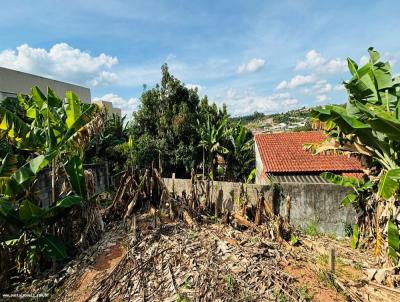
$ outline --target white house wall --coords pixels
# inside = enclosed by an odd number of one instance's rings
[[[38,86],[45,94],[48,86],[49,87],[54,90],[59,97],[63,98],[66,91],[73,91],[80,97],[83,102],[87,103],[91,103],[91,93],[89,88],[46,78],[30,74],[9,69],[0,67],[0,100],[6,97],[14,94],[21,93],[26,95],[30,93],[30,91],[33,86]]]
[[[255,147],[256,169],[256,179],[255,183],[258,184],[266,184],[266,181],[265,176],[262,175],[264,169],[263,165],[259,151],[259,150],[256,140],[254,145]]]

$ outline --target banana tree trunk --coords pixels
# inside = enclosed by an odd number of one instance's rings
[[[52,163],[51,184],[51,206],[52,206],[56,204],[56,162],[53,158]],[[56,260],[53,256],[52,261],[52,269],[54,273],[56,270],[57,265],[56,264]],[[52,228],[52,232],[55,237],[56,234],[56,226],[53,224]]]
[[[56,202],[56,165],[55,160],[52,160],[52,165],[51,182],[51,202],[53,206]]]

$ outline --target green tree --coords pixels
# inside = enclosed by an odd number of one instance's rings
[[[217,155],[227,157],[227,152],[234,148],[235,156],[230,159],[229,169],[235,169],[235,171],[229,174],[232,179],[245,179],[250,168],[244,167],[248,162],[248,151],[243,151],[247,156],[239,156],[241,147],[232,144],[229,135],[237,130],[231,130],[228,120],[227,108],[225,104],[220,109],[215,103],[210,104],[207,96],[200,98],[196,89],[189,89],[178,79],[171,75],[166,64],[161,67],[162,75],[160,83],[150,90],[145,88],[142,94],[139,109],[133,115],[133,120],[128,129],[128,135],[134,144],[129,144],[127,140],[122,144],[115,147],[115,151],[123,153],[128,158],[127,163],[139,168],[161,167],[164,176],[169,176],[175,172],[177,177],[188,178],[193,167],[200,174],[203,163],[203,150],[205,163],[204,167],[210,172],[215,172]],[[246,140],[251,136],[247,131]]]
[[[143,168],[160,165],[165,176],[175,172],[178,177],[188,177],[192,168],[196,168],[197,164],[201,164],[202,152],[198,146],[200,139],[200,134],[198,130],[198,120],[202,125],[206,120],[207,113],[213,113],[212,119],[218,119],[220,113],[216,105],[210,106],[206,97],[200,100],[196,89],[189,89],[179,80],[170,74],[166,63],[162,68],[162,76],[160,84],[152,89],[143,91],[138,111],[134,113],[132,125],[128,131],[135,143],[132,156],[134,165]]]

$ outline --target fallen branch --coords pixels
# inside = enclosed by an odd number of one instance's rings
[[[232,215],[236,222],[237,223],[241,226],[243,226],[249,228],[254,227],[254,224],[246,219],[246,218],[242,216],[238,213],[235,213]]]

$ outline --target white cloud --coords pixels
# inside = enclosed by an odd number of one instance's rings
[[[237,72],[240,73],[252,73],[261,70],[265,65],[265,60],[256,58],[253,58],[246,63],[239,66]]]
[[[235,97],[236,93],[236,92],[233,88],[229,88],[226,94],[228,99],[231,99]]]
[[[310,50],[306,55],[306,56],[305,60],[297,62],[295,70],[296,69],[297,70],[312,69],[317,68],[322,65],[325,64],[326,60],[327,59],[323,58],[321,54],[314,50]]]
[[[359,65],[362,66],[368,63],[369,61],[369,57],[368,57],[365,55],[364,55],[360,58]]]
[[[110,93],[106,94],[101,97],[97,97],[93,98],[93,101],[101,101],[99,100],[107,101],[111,102],[115,108],[120,108],[122,111],[122,116],[127,115],[128,120],[132,116],[132,112],[137,110],[139,102],[139,100],[138,99],[133,97],[129,99],[125,99],[116,94]]]
[[[65,43],[54,44],[49,50],[41,48],[33,48],[26,44],[20,45],[14,50],[4,50],[0,52],[0,66],[8,68],[36,74],[55,79],[74,82],[80,84],[97,86],[113,84],[117,79],[117,75],[109,71],[112,67],[118,63],[118,58],[109,56],[103,53],[98,56],[93,56],[89,53],[72,47]]]
[[[295,70],[311,70],[317,73],[326,74],[335,74],[343,72],[347,70],[347,61],[339,58],[329,60],[325,58],[319,53],[315,50],[310,50],[306,55],[304,60],[300,61],[296,64]]]
[[[313,86],[303,89],[303,92],[307,94],[312,94],[312,95],[328,93],[332,91],[332,85],[325,80],[318,80]]]
[[[341,73],[347,71],[347,61],[339,58],[335,59],[329,60],[321,70],[318,70],[318,72],[325,73],[334,74]]]
[[[321,95],[317,95],[316,98],[316,102],[321,103],[322,103],[328,100],[330,98],[326,97],[328,96],[323,94]]]
[[[381,61],[385,62],[388,61],[392,67],[397,63],[397,57],[394,55],[390,53],[385,53],[385,54],[381,56]],[[370,58],[369,56],[363,55],[360,59],[359,63],[359,67],[361,67],[369,62]]]
[[[185,84],[185,86],[186,88],[196,90],[197,88],[197,92],[200,93],[202,93],[200,92],[204,89],[203,88],[201,85],[196,84],[192,84],[188,83],[189,84]]]
[[[309,84],[315,82],[316,80],[315,76],[311,75],[305,75],[307,76],[301,75],[297,75],[294,77],[289,81],[283,80],[285,81],[280,82],[276,88],[276,89],[280,90],[281,89],[290,89],[307,84]]]
[[[299,104],[298,100],[290,95],[290,93],[277,93],[272,95],[266,96],[258,95],[250,90],[245,91],[242,93],[238,93],[232,89],[228,89],[225,94],[218,103],[226,103],[228,107],[230,113],[234,116],[241,116],[251,114],[256,111],[265,113],[269,113],[279,111],[285,111],[295,107]]]
[[[117,82],[118,78],[118,76],[114,73],[106,71],[101,71],[98,75],[89,82],[92,86],[104,86],[113,84]]]

